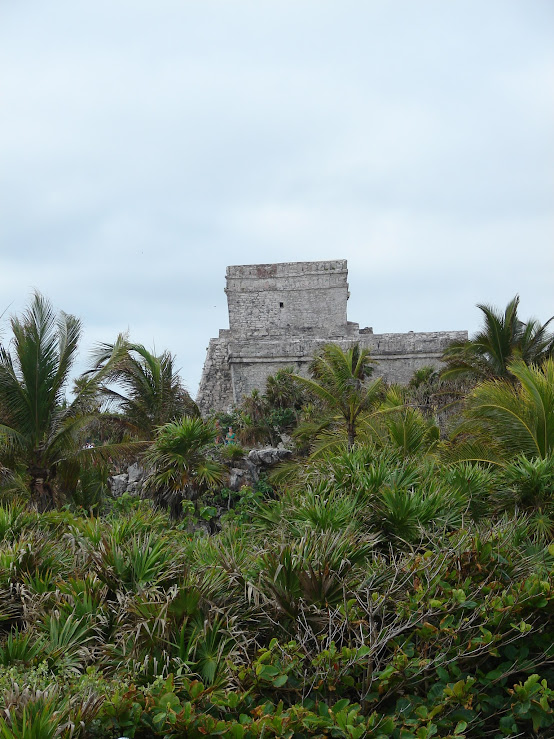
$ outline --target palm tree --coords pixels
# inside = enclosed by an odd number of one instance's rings
[[[43,510],[54,503],[56,493],[54,480],[63,469],[82,456],[80,431],[96,416],[91,411],[93,399],[103,378],[103,372],[98,372],[79,384],[74,400],[68,403],[64,394],[75,359],[81,332],[81,322],[75,317],[61,311],[57,317],[51,304],[37,292],[34,296],[29,307],[21,317],[14,316],[11,320],[13,336],[11,348],[0,344],[0,463],[13,471],[19,470],[28,478],[31,498]],[[111,359],[105,363],[108,369],[122,348],[117,342],[113,347]]]
[[[458,432],[464,440],[451,452],[456,458],[497,463],[522,455],[530,459],[545,459],[554,454],[554,359],[550,358],[540,366],[528,365],[521,359],[508,365],[509,372],[520,382],[516,386],[510,380],[491,380],[478,385],[468,397],[465,411],[466,422],[461,425]]]
[[[276,446],[282,438],[282,434],[291,431],[298,421],[298,416],[304,400],[304,391],[295,380],[292,367],[286,367],[269,376],[266,381],[265,392],[261,393],[258,389],[254,389],[251,394],[243,398],[240,404],[235,410],[233,425],[241,442],[246,445],[269,443]]]
[[[442,377],[449,378],[464,376],[471,376],[477,379],[486,379],[497,378],[514,380],[508,365],[519,358],[528,364],[539,364],[554,353],[554,335],[546,330],[553,317],[543,324],[534,318],[524,323],[518,316],[519,295],[516,295],[508,304],[503,313],[490,306],[480,304],[476,306],[484,313],[484,326],[470,341],[452,343],[444,352],[442,359],[446,366],[442,373]]]
[[[213,425],[199,418],[185,417],[180,420],[167,423],[156,430],[156,438],[144,457],[145,464],[151,471],[145,487],[154,494],[154,499],[162,505],[169,508],[174,517],[180,513],[179,507],[182,500],[196,500],[199,495],[222,481],[225,467],[210,456],[210,450],[218,433]]]
[[[388,388],[384,399],[371,414],[364,414],[360,427],[359,436],[360,442],[379,449],[390,450],[398,457],[406,458],[431,453],[438,442],[440,434],[439,428],[432,417],[426,417],[417,405],[412,404],[411,388],[393,385]]]
[[[116,407],[122,414],[126,423],[140,439],[152,439],[156,428],[185,415],[199,416],[199,410],[184,387],[178,373],[175,369],[173,355],[167,351],[158,356],[149,351],[141,344],[129,343],[124,335],[120,335],[116,344],[100,344],[94,358],[95,371],[105,367],[107,362],[112,362],[112,369],[106,375],[106,379],[101,388],[101,394],[108,403]],[[118,362],[114,363],[111,359],[114,349],[118,343],[125,348]],[[122,390],[115,389],[112,384],[118,385]]]
[[[439,427],[429,419],[425,418],[419,409],[405,406],[396,411],[388,412],[383,408],[383,417],[388,436],[385,446],[389,445],[399,453],[402,457],[421,456],[432,451],[439,441]]]
[[[375,405],[379,397],[381,382],[381,377],[366,385],[366,381],[372,371],[369,349],[360,349],[359,344],[355,344],[345,351],[335,343],[324,346],[320,354],[315,357],[310,365],[311,379],[293,374],[294,379],[301,383],[323,403],[329,411],[338,415],[345,424],[349,450],[353,446],[356,438],[360,415]]]
[[[291,408],[296,412],[300,409],[304,401],[304,394],[302,389],[294,379],[294,372],[293,367],[285,367],[267,378],[264,396],[267,402],[272,409],[286,409]]]
[[[268,423],[268,417],[269,410],[265,397],[255,388],[251,393],[243,399],[237,411],[237,416],[238,426],[237,430],[239,439],[242,444],[251,445],[258,443],[267,443],[271,438],[271,429]]]

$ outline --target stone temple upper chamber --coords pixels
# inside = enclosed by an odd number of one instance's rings
[[[425,366],[439,366],[442,353],[451,342],[467,340],[467,331],[374,334],[371,328],[360,329],[358,324],[347,321],[348,273],[346,260],[323,261],[229,266],[226,272],[226,289],[229,317],[229,329],[220,330],[219,337],[210,340],[199,389],[197,402],[203,414],[226,410],[256,389],[264,390],[266,378],[284,367],[293,367],[298,374],[307,374],[309,364],[317,351],[327,343],[336,343],[345,349],[355,343],[370,349],[372,357],[376,360],[374,376],[382,376],[389,382],[406,384],[416,370]]]

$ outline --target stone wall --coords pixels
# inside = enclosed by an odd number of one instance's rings
[[[346,259],[334,261],[232,266],[227,268],[227,293],[230,329],[220,331],[219,338],[210,340],[197,400],[203,414],[227,409],[255,388],[263,389],[267,377],[283,367],[292,366],[299,374],[306,374],[313,355],[327,343],[338,343],[345,349],[357,342],[371,350],[371,356],[376,359],[375,376],[383,376],[390,382],[407,383],[415,370],[424,366],[440,366],[440,355],[450,342],[467,339],[467,332],[436,332],[397,334],[374,334],[371,328],[360,329],[358,324],[347,321],[346,310],[348,291]]]
[[[229,361],[229,345],[230,331],[221,330],[218,339],[210,339],[197,396],[197,402],[202,413],[206,414],[213,410],[223,410],[236,402],[232,382],[231,365]]]
[[[269,265],[228,266],[226,274],[230,332],[235,337],[248,337],[300,333],[318,328],[328,334],[341,334],[346,318],[348,292],[346,260],[321,262],[284,263]]]

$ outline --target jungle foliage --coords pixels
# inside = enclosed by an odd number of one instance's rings
[[[507,373],[464,387],[422,370],[405,389],[372,380],[367,354],[329,346],[314,362],[312,379],[305,381],[284,370],[225,417],[208,420],[173,410],[182,390],[171,367],[120,338],[78,385],[73,402],[63,396],[80,327],[37,296],[28,313],[13,322],[14,342],[0,354],[0,736],[4,739],[94,739],[221,736],[235,739],[329,737],[384,739],[545,737],[554,736],[554,360],[544,356],[538,364],[516,356],[506,364]],[[252,485],[234,491],[226,487],[228,466],[239,463],[251,445],[284,441],[294,446],[295,457]],[[119,452],[139,451],[147,472],[144,497],[110,497],[108,482]],[[173,400],[157,403],[150,381],[141,406],[150,420],[134,411],[131,372],[158,379]],[[106,390],[124,373],[118,409],[105,411]],[[39,486],[51,485],[51,503],[43,506]],[[230,425],[239,438],[225,445],[222,430]],[[41,462],[41,477],[33,476],[34,459]],[[87,447],[92,428],[97,446]]]

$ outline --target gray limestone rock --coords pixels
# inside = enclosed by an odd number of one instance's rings
[[[248,461],[259,467],[269,467],[292,457],[292,451],[282,448],[277,448],[267,447],[267,448],[251,450],[248,455]]]
[[[144,471],[136,461],[128,467],[128,481],[129,485],[141,482],[144,476]]]
[[[236,492],[244,485],[248,485],[253,486],[259,479],[262,471],[292,456],[292,452],[289,449],[268,447],[267,448],[251,450],[246,458],[239,461],[235,461],[234,466],[230,467],[228,485],[229,489]]]
[[[231,468],[229,475],[229,489],[236,492],[240,490],[241,486],[249,483],[249,477],[247,471],[239,468]]]
[[[249,478],[252,482],[252,484],[256,483],[259,480],[261,467],[257,464],[247,458],[245,462],[246,468],[248,472]]]
[[[125,472],[108,478],[108,482],[111,492],[112,496],[119,497],[125,493],[127,489],[128,481],[128,476]]]
[[[137,496],[141,495],[143,484],[146,474],[144,469],[136,462],[128,467],[127,472],[114,475],[107,480],[113,497],[119,497],[126,493]]]

